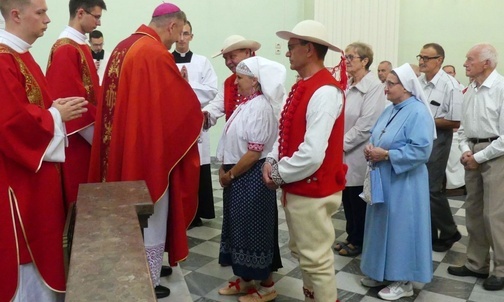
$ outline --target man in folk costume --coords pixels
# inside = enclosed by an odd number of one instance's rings
[[[144,241],[152,279],[158,298],[167,297],[171,291],[159,283],[163,257],[163,251],[167,250],[170,266],[186,258],[189,252],[187,242],[186,230],[196,212],[199,174],[199,158],[197,142],[203,123],[203,117],[197,97],[185,79],[180,74],[172,54],[167,51],[180,37],[186,20],[185,14],[175,4],[163,3],[156,8],[149,26],[141,25],[136,32],[118,44],[114,50],[109,61],[103,82],[103,97],[98,108],[90,168],[90,181],[122,181],[145,180],[154,204],[154,213],[149,219],[144,234]]]
[[[50,20],[46,13],[47,7],[45,0],[0,0],[0,10],[6,25],[5,30],[0,30],[0,100],[2,109],[0,115],[0,270],[5,277],[0,284],[0,301],[56,301],[65,290],[65,278],[63,260],[62,238],[65,216],[60,175],[59,177],[60,164],[65,158],[65,134],[64,122],[78,118],[86,111],[87,102],[82,98],[69,98],[53,100],[49,93],[43,73],[29,52],[32,44],[43,35]]]
[[[337,211],[341,203],[341,192],[345,186],[345,176],[347,168],[343,161],[344,109],[344,91],[346,84],[345,70],[341,70],[342,82],[338,82],[324,66],[324,58],[328,49],[340,52],[340,49],[328,42],[327,31],[321,23],[309,19],[297,24],[291,32],[285,31],[276,32],[278,37],[288,40],[288,51],[286,55],[289,59],[291,69],[297,71],[301,78],[292,88],[280,117],[279,137],[263,167],[263,180],[272,190],[280,186],[283,191],[282,202],[284,206],[290,237],[289,246],[294,256],[298,258],[303,276],[303,290],[307,301],[337,301],[337,294],[332,247],[335,237],[331,216]]]
[[[232,35],[225,39],[221,51],[214,55],[213,58],[222,55],[225,61],[225,65],[231,70],[233,74],[227,78],[214,99],[206,106],[203,109],[205,120],[205,129],[207,129],[211,126],[215,125],[217,119],[225,115],[226,120],[231,116],[235,108],[239,105],[238,100],[239,98],[236,83],[235,85],[236,75],[236,66],[243,60],[255,55],[255,52],[260,48],[261,44],[255,41],[246,39],[239,35]]]
[[[70,0],[69,4],[70,18],[69,24],[60,35],[58,39],[52,47],[49,57],[46,75],[51,95],[55,97],[61,97],[80,96],[89,101],[88,112],[80,119],[65,124],[68,134],[69,145],[66,154],[66,159],[62,167],[62,174],[66,206],[76,201],[79,184],[87,182],[92,139],[93,135],[97,101],[99,94],[99,80],[90,49],[86,41],[86,34],[94,30],[100,23],[102,11],[106,6],[103,0]]]

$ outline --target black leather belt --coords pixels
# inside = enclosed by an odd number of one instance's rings
[[[488,138],[469,138],[469,141],[473,143],[474,144],[482,143],[487,142],[491,142],[499,138],[500,137],[492,137]]]

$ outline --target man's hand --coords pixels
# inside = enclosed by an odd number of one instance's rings
[[[188,77],[188,72],[186,66],[183,66],[181,69],[181,76],[188,82],[189,82]]]
[[[274,182],[271,177],[272,167],[270,163],[265,163],[263,166],[262,173],[263,181],[268,188],[272,190],[276,190],[278,187]]]
[[[471,151],[467,151],[462,154],[460,161],[464,167],[465,170],[474,170],[478,169],[479,165],[475,160],[472,152]]]
[[[209,117],[209,113],[206,111],[202,111],[204,119],[203,128],[203,130],[208,130],[210,128]]]
[[[65,122],[81,117],[83,113],[87,112],[89,110],[85,106],[89,103],[83,97],[68,97],[66,98],[61,98],[53,101],[52,107],[56,108],[59,112],[61,116],[63,122]]]

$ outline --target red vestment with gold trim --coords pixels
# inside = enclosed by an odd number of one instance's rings
[[[79,44],[68,38],[63,38],[56,41],[51,50],[49,58],[46,76],[51,95],[55,98],[72,97],[76,96],[83,97],[90,103],[87,106],[88,110],[81,118],[75,119],[66,123],[69,145],[66,151],[66,159],[62,166],[62,175],[66,205],[76,201],[79,183],[86,183],[88,176],[91,145],[77,132],[92,125],[95,121],[97,99],[100,93],[99,79],[89,46]]]
[[[65,291],[65,277],[64,273],[62,239],[65,216],[59,168],[59,164],[43,161],[44,155],[54,135],[54,121],[48,109],[52,103],[43,73],[29,52],[19,54],[5,45],[0,44],[0,107],[0,187],[0,270],[5,277],[0,284],[0,301],[9,301],[14,297],[19,277],[19,265],[33,262],[48,287],[55,291]]]
[[[98,107],[92,151],[90,170],[90,182],[145,180],[149,189],[152,201],[156,202],[169,190],[169,207],[166,248],[171,266],[186,258],[188,254],[186,230],[196,213],[199,176],[200,167],[198,149],[196,143],[204,121],[199,102],[191,87],[181,76],[172,54],[168,52],[155,31],[143,24],[133,35],[119,43],[112,53],[103,80],[103,94]]]

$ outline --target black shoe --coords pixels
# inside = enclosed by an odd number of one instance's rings
[[[498,290],[504,289],[504,277],[497,277],[493,275],[489,277],[483,282],[483,285],[484,289],[493,291]]]
[[[465,266],[451,266],[447,268],[448,273],[452,275],[465,277],[466,276],[471,276],[484,279],[488,278],[489,274],[486,274],[474,272],[470,270],[464,265]]]
[[[191,223],[189,227],[187,228],[189,229],[193,229],[191,228],[203,226],[203,223],[201,219],[202,218],[196,217]]]
[[[173,269],[169,266],[165,266],[163,265],[161,269],[161,271],[160,276],[162,277],[166,277],[172,275],[173,271]]]
[[[454,235],[447,239],[438,239],[437,241],[433,243],[432,247],[433,251],[439,252],[443,252],[448,251],[452,247],[454,243],[460,240],[462,236],[461,236],[460,232],[456,231]]]
[[[157,300],[158,299],[159,299],[167,297],[170,295],[170,289],[164,286],[160,285],[159,285],[154,288]]]

